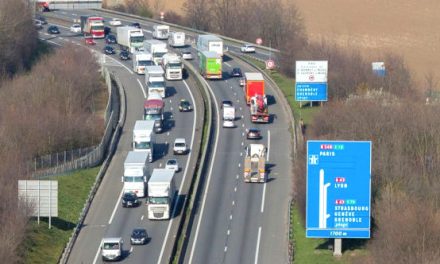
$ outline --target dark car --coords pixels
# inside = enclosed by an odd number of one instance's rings
[[[125,192],[122,198],[122,206],[125,207],[133,207],[138,205],[139,203],[138,198],[136,194],[132,192],[127,192],[126,194]]]
[[[115,54],[115,51],[113,47],[109,46],[105,46],[103,50],[105,54],[109,55],[114,54]]]
[[[228,100],[223,100],[222,103],[221,108],[223,108],[225,106],[232,106],[232,101]]]
[[[111,33],[111,28],[107,26],[105,26],[104,29],[104,35],[106,36]]]
[[[116,37],[113,35],[110,34],[105,37],[105,42],[108,44],[116,44],[117,40],[116,42]]]
[[[48,33],[51,34],[59,34],[60,32],[57,26],[51,25],[53,26],[49,26],[47,30]]]
[[[188,112],[192,110],[191,106],[189,101],[184,99],[181,99],[179,103],[179,111],[182,112]]]
[[[130,238],[131,245],[143,245],[147,243],[148,236],[146,230],[141,228],[138,228],[133,230]]]
[[[242,77],[242,73],[240,68],[233,68],[231,72],[231,76],[236,77]]]
[[[247,135],[246,133],[247,139],[260,139],[262,138],[261,131],[259,129],[253,128],[251,128],[247,130]]]
[[[141,29],[141,27],[139,23],[135,22],[131,24],[130,25],[130,26],[135,27]]]
[[[120,51],[119,56],[121,60],[128,60],[130,59],[129,54],[129,52],[125,50],[121,50],[123,51]]]

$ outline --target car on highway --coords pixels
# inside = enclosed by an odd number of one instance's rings
[[[57,26],[52,25],[48,27],[47,32],[50,34],[60,34],[60,32]]]
[[[242,77],[242,72],[240,68],[236,67],[237,68],[233,68],[231,72],[231,76],[234,77]]]
[[[139,203],[138,197],[137,197],[136,193],[132,192],[127,192],[123,194],[122,199],[122,207],[133,207],[138,205]]]
[[[117,41],[115,36],[111,34],[107,35],[105,38],[105,42],[108,44],[116,44]]]
[[[43,25],[41,21],[39,20],[34,20],[34,24],[36,29],[39,30],[43,28]]]
[[[232,104],[233,106],[232,101],[228,100],[223,100],[222,103],[221,107],[222,109],[226,106],[232,106]]]
[[[89,36],[85,36],[84,41],[85,39],[85,44],[88,45],[95,45],[96,43],[93,39],[93,37],[88,35]]]
[[[191,105],[189,101],[185,99],[181,99],[179,103],[179,111],[182,112],[188,112],[192,110],[192,109]]]
[[[193,56],[190,50],[186,49],[184,50],[182,50],[181,53],[181,57],[186,60],[192,60],[193,58]]]
[[[262,138],[261,131],[259,129],[255,128],[251,128],[246,130],[246,135],[247,139],[255,139],[257,140]]]
[[[125,50],[121,50],[119,54],[119,58],[122,60],[128,60],[130,59],[129,54],[129,52]]]
[[[242,53],[254,53],[256,50],[254,45],[250,44],[246,44],[242,46],[241,45],[240,49]]]
[[[115,54],[115,51],[113,47],[106,45],[103,50],[105,54],[110,55]]]
[[[47,21],[45,17],[40,15],[35,15],[35,20],[36,20],[40,21],[42,25],[46,25],[47,23]]]
[[[130,26],[135,27],[141,29],[141,25],[137,22],[133,22],[135,23],[131,23]]]
[[[243,78],[242,77],[239,81],[239,85],[241,86],[245,86],[245,79]]]
[[[223,127],[226,128],[234,128],[235,126],[234,121],[232,120],[224,120],[223,123]]]
[[[74,33],[80,33],[81,31],[81,26],[78,24],[74,24],[70,27],[70,31]]]
[[[131,245],[143,245],[147,243],[148,236],[147,233],[146,229],[141,228],[137,228],[133,230],[131,235],[130,237],[130,241]]]
[[[166,169],[170,169],[175,171],[176,172],[180,171],[179,170],[179,165],[177,160],[175,159],[170,159],[166,161],[165,166]]]
[[[105,36],[111,33],[111,28],[107,26],[105,26],[104,29],[104,34]]]
[[[183,138],[176,138],[173,147],[173,152],[175,155],[179,154],[184,155],[188,152],[187,143],[186,145],[186,140]]]
[[[122,24],[122,23],[119,19],[115,18],[114,18],[110,20],[109,23],[111,26],[121,26]]]

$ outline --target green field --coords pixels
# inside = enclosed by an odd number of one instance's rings
[[[66,175],[50,177],[49,180],[57,180],[59,188],[58,207],[58,218],[52,218],[52,228],[48,230],[48,218],[41,218],[38,226],[36,218],[31,220],[30,231],[25,243],[25,263],[57,263],[78,221],[79,217],[100,167],[96,167],[91,169],[82,170]]]

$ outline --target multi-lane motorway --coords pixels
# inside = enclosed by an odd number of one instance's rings
[[[291,191],[291,138],[288,128],[288,119],[276,97],[274,90],[266,82],[266,92],[269,97],[269,109],[272,121],[268,124],[255,125],[250,122],[249,111],[244,101],[244,95],[237,78],[230,78],[228,73],[235,67],[241,67],[243,72],[257,71],[244,63],[225,57],[223,65],[224,78],[220,81],[208,81],[215,106],[215,135],[207,174],[203,176],[203,186],[202,193],[195,209],[196,217],[190,226],[191,232],[184,254],[184,263],[288,263],[288,203]],[[103,236],[122,236],[127,245],[132,228],[145,227],[152,240],[146,245],[133,247],[126,245],[124,263],[166,263],[163,254],[171,245],[170,231],[173,227],[172,221],[149,221],[146,216],[146,209],[144,205],[137,208],[129,209],[120,207],[120,198],[122,191],[121,175],[124,159],[131,148],[132,130],[135,120],[141,119],[143,102],[146,95],[146,88],[142,77],[131,72],[130,62],[122,63],[115,57],[106,59],[110,69],[122,82],[126,93],[127,111],[125,126],[118,147],[94,201],[70,256],[69,263],[91,263],[100,262],[99,253],[99,243]],[[189,99],[194,106],[200,98],[190,79],[186,81],[167,82],[168,89],[176,92],[166,98],[166,110],[170,127],[158,137],[160,158],[151,164],[151,168],[164,167],[164,161],[172,155],[169,145],[176,137],[185,137],[194,149],[200,144],[199,133],[201,124],[197,122],[200,109],[189,113],[178,113],[177,108],[178,100],[182,98]],[[263,138],[256,142],[265,144],[268,149],[266,157],[269,180],[266,184],[244,183],[242,175],[243,171],[244,147],[251,142],[244,135],[248,127],[257,127],[262,130]],[[84,14],[100,14],[108,21],[111,17],[105,13],[85,10],[64,10],[51,13],[53,23],[66,26],[75,19]],[[222,100],[232,100],[236,108],[237,127],[230,129],[222,128],[220,121],[221,110],[220,105]],[[196,156],[178,157],[183,169],[177,175],[177,186],[192,175],[186,169],[191,169]],[[67,40],[83,44],[81,37],[71,35],[66,28],[62,28],[61,36],[50,40],[63,45]],[[147,38],[151,38],[152,24],[144,21],[119,17],[125,23],[140,22]],[[102,50],[103,42],[98,40],[97,50]],[[255,54],[264,59],[267,54]],[[191,62],[197,68],[197,59]],[[49,38],[42,33],[41,38]],[[193,48],[193,55],[197,54]]]

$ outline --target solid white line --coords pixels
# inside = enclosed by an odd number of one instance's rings
[[[118,64],[119,64],[127,70],[130,74],[134,74],[133,71],[123,64],[117,60],[109,56],[106,56],[109,58],[113,60]]]
[[[268,145],[267,150],[267,161],[269,161],[270,147],[270,130],[268,130],[268,140],[267,147]]]
[[[230,234],[230,230],[228,228],[227,233],[228,237]]]
[[[119,204],[119,200],[120,201],[123,194],[123,189],[124,191],[123,187],[122,189],[119,196],[117,201],[116,202],[114,209],[108,222],[109,226],[110,225],[113,219]]]
[[[258,262],[259,247],[261,235],[261,227],[259,227],[258,234],[256,249],[255,255],[255,259],[254,264],[257,264]]]
[[[229,63],[225,62],[223,63],[230,67],[232,67]]]
[[[197,224],[194,241],[193,244],[190,254],[189,263],[193,263],[193,259],[194,253],[196,246],[199,232],[200,228],[201,220],[203,216],[205,206],[206,202],[207,194],[209,190],[211,177],[214,163],[213,161],[210,165],[210,169],[209,170],[206,188],[204,193],[203,198],[200,214]],[[211,160],[216,160],[217,149],[219,136],[219,131],[220,123],[219,125],[220,120],[219,109],[218,104],[216,99],[215,101],[215,96],[211,89],[209,89],[209,90],[211,94],[214,99],[213,101],[215,105],[217,112],[217,128],[215,141],[214,146],[213,159]],[[203,80],[208,87],[210,87],[207,81],[203,79]]]
[[[144,218],[144,215],[141,216],[141,222]]]
[[[133,248],[132,245],[129,252],[132,253],[133,252]]]
[[[98,249],[95,255],[93,262],[93,264],[96,264],[100,251],[101,247],[101,243],[99,243]]]
[[[264,185],[263,190],[262,200],[261,207],[261,213],[265,212],[264,211],[265,199],[266,189],[266,185],[268,184],[264,183],[262,184]]]
[[[190,150],[194,149],[193,148],[194,139],[196,127],[197,114],[197,110],[195,100],[190,88],[186,82],[187,81],[183,81],[184,84],[187,88],[190,94],[194,107],[194,116],[193,127],[192,132],[193,130],[190,146]],[[169,221],[168,227],[160,253],[159,258],[157,263],[160,264],[162,259],[166,244],[174,218],[171,218],[171,221]],[[190,156],[188,156],[183,177],[179,188],[179,194],[181,194],[189,166]],[[175,201],[173,207],[172,216],[175,216],[177,207],[181,198],[178,195],[178,197]]]
[[[146,91],[145,91],[143,86],[140,80],[138,79],[136,79],[141,88],[141,90],[144,96],[144,98],[148,98],[147,97]]]

